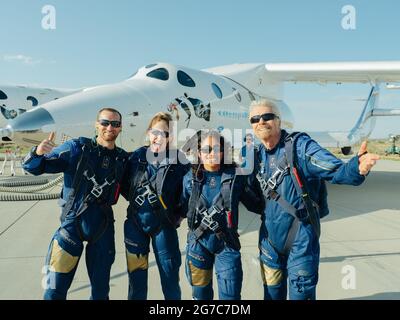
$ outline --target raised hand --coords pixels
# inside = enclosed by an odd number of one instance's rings
[[[358,153],[359,159],[359,173],[362,175],[366,175],[376,163],[376,161],[380,159],[379,155],[368,153],[367,148],[367,141],[364,141],[361,145],[361,146]]]
[[[48,138],[42,141],[38,146],[36,150],[36,154],[38,155],[42,155],[50,153],[55,146],[54,140],[55,138],[55,133],[53,132],[51,132]]]

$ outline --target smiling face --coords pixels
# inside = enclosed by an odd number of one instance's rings
[[[203,165],[205,170],[210,171],[218,171],[221,164],[221,160],[223,156],[223,152],[222,148],[220,144],[220,138],[213,136],[208,136],[201,142],[200,153],[200,160]]]
[[[114,112],[104,110],[100,113],[97,121],[95,126],[97,131],[98,136],[97,138],[100,144],[105,143],[110,143],[115,142],[122,128],[121,124],[121,120],[119,114]],[[115,126],[119,123],[119,127]]]
[[[156,122],[149,128],[147,133],[148,135],[150,144],[149,147],[152,152],[157,153],[163,152],[167,149],[169,142],[171,138],[169,132],[168,122],[162,120],[157,122]]]
[[[251,124],[255,134],[258,138],[264,142],[270,141],[275,139],[280,136],[281,129],[280,127],[281,121],[279,117],[274,117],[276,118],[266,121],[261,118],[259,122]],[[254,116],[261,115],[268,113],[272,113],[275,114],[272,108],[268,106],[256,106],[252,108],[249,115],[250,119]]]

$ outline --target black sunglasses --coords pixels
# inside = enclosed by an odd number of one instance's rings
[[[169,132],[161,130],[155,129],[151,129],[153,128],[149,129],[149,133],[154,134],[152,135],[159,137],[157,136],[162,136],[164,138],[168,138],[169,136]]]
[[[213,150],[214,152],[215,153],[221,152],[221,149],[219,145],[215,145],[212,147],[209,145],[205,146],[204,146],[200,148],[200,151],[205,154],[210,154]]]
[[[112,121],[105,119],[99,119],[98,121],[100,125],[102,125],[104,127],[108,127],[110,124],[113,128],[117,128],[121,127],[121,121],[114,120],[116,121]]]
[[[250,118],[250,123],[252,124],[259,123],[259,122],[261,118],[265,121],[274,120],[272,119],[278,118],[280,117],[273,113],[265,113],[261,115],[256,115]]]

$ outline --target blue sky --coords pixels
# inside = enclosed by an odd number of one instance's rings
[[[369,1],[303,0],[259,1],[209,0],[195,1],[188,0],[148,1],[128,0],[100,1],[54,0],[42,1],[0,0],[0,11],[2,15],[0,22],[0,68],[2,84],[28,84],[72,88],[115,82],[127,78],[141,66],[150,63],[160,61],[175,63],[195,68],[203,68],[233,63],[248,62],[293,62],[371,60],[400,60],[400,47],[397,34],[400,29],[400,2],[395,0]],[[294,111],[297,129],[330,130],[348,130],[354,124],[362,107],[362,102],[356,100],[367,96],[370,88],[366,85],[330,85],[326,86],[298,84],[286,86],[286,101]],[[386,137],[390,133],[400,133],[400,118],[378,119],[373,137]],[[41,11],[45,4],[53,5],[56,10],[56,30],[44,30],[41,25],[43,15]],[[343,16],[341,10],[344,5],[352,5],[356,10],[356,30],[343,30],[341,23]],[[382,90],[381,107],[400,107],[400,91]]]

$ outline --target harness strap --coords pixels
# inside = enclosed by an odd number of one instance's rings
[[[239,235],[233,225],[231,209],[231,193],[234,179],[231,174],[223,173],[221,178],[222,182],[220,193],[211,206],[207,211],[205,201],[201,197],[202,183],[196,179],[192,179],[192,186],[191,195],[189,199],[188,222],[190,231],[195,235],[196,239],[200,239],[207,230],[214,232],[218,238],[232,245],[236,250],[240,250],[240,242],[238,239]],[[225,215],[227,226],[226,230],[220,225],[222,215]],[[214,219],[216,215],[221,219]],[[203,206],[202,210],[198,207]]]
[[[95,178],[95,175],[92,168],[88,164],[86,169],[83,174],[87,179],[93,183],[93,187],[91,191],[87,194],[82,203],[76,214],[76,218],[77,217],[84,213],[89,206],[96,201],[102,206],[109,208],[112,206],[107,202],[110,195],[103,191],[111,187],[114,183],[120,179],[123,171],[123,162],[124,162],[122,158],[116,157],[113,172],[105,178],[103,184],[98,184]],[[119,187],[117,185],[117,190]],[[114,195],[115,200],[116,195]]]
[[[201,192],[201,183],[200,181],[196,179],[192,179],[192,186],[191,195],[188,202],[188,212],[187,216],[188,222],[188,226],[190,230],[193,230],[195,226],[196,220],[196,214],[198,202],[200,198]]]
[[[90,193],[85,198],[78,209],[74,218],[79,237],[83,241],[88,241],[92,243],[96,242],[104,233],[108,227],[111,220],[110,210],[112,214],[111,204],[107,203],[107,199],[104,195],[104,190],[112,185],[121,178],[123,171],[125,158],[117,156],[115,160],[115,170],[108,176],[104,179],[104,183],[101,185],[97,184],[92,168],[88,165],[89,159],[89,154],[91,153],[92,141],[85,138],[80,138],[79,140],[82,144],[82,153],[77,165],[77,169],[74,176],[71,191],[67,201],[62,210],[61,220],[64,220],[72,208],[80,188],[83,176],[92,181],[94,186]],[[105,217],[104,218],[101,226],[94,236],[89,239],[85,238],[80,221],[81,221],[80,217],[94,201],[97,201]],[[117,194],[115,194],[113,199],[117,200]],[[119,183],[116,190],[119,191]]]
[[[85,141],[82,147],[82,153],[80,159],[78,163],[76,172],[73,179],[71,190],[65,205],[62,210],[61,219],[63,221],[72,208],[82,180],[82,175],[84,170],[87,166],[89,159],[90,148],[90,144]]]
[[[155,192],[158,197],[157,196],[157,201],[150,205],[157,211],[160,216],[164,216],[170,225],[175,226],[175,221],[172,221],[168,211],[168,209],[165,203],[162,198],[162,193],[163,183],[166,176],[169,171],[171,164],[168,164],[168,165],[160,167],[157,171],[155,179]]]
[[[215,218],[216,214],[220,218],[222,214],[227,214],[227,212],[230,212],[230,198],[231,187],[230,186],[232,179],[223,179],[225,177],[222,177],[222,184],[221,189],[218,195],[214,200],[210,208],[208,209],[204,199],[201,197],[201,193],[202,187],[201,183],[192,186],[192,194],[189,201],[191,200],[196,200],[194,209],[194,224],[191,230],[194,230],[195,234],[197,234],[197,238],[200,238],[207,229],[208,229],[215,233],[221,230],[220,224]],[[195,194],[198,194],[198,198],[195,199]],[[198,188],[198,190],[194,190],[194,187]],[[200,224],[196,227],[196,224]]]
[[[106,231],[109,226],[111,220],[110,217],[109,213],[110,207],[102,206],[101,205],[101,210],[102,210],[105,216],[103,220],[102,219],[102,224],[98,229],[96,233],[90,238],[86,238],[83,231],[81,223],[81,218],[79,215],[75,220],[76,228],[78,232],[78,236],[80,237],[81,241],[86,241],[92,244],[98,241],[103,235]]]
[[[304,206],[308,214],[308,219],[313,228],[314,231],[318,238],[320,237],[320,224],[315,207],[315,205],[310,196],[306,183],[304,183],[305,180],[302,175],[302,171],[297,169],[296,165],[297,161],[296,152],[294,152],[294,148],[297,137],[302,134],[297,132],[294,136],[290,135],[285,139],[288,141],[285,145],[285,149],[288,160],[289,165],[291,170],[290,171],[295,187],[297,191],[301,196]]]
[[[133,203],[133,198],[136,193],[137,190],[146,172],[147,161],[142,159],[142,157],[139,157],[139,163],[136,171],[133,175],[133,179],[131,179],[131,182],[129,190],[129,202],[131,203],[132,202]],[[130,204],[128,209],[128,217],[129,217],[133,216],[134,212],[134,208],[133,204],[131,204]]]
[[[264,195],[268,201],[271,199],[277,202],[283,208],[285,212],[289,213],[294,219],[289,229],[287,237],[284,245],[283,254],[285,255],[289,254],[300,226],[300,221],[308,220],[318,237],[320,236],[320,225],[316,215],[315,204],[310,197],[305,184],[303,181],[301,176],[295,165],[296,161],[295,143],[298,137],[304,133],[295,132],[297,133],[287,134],[284,136],[285,148],[285,155],[278,164],[277,169],[267,181],[266,181],[259,172],[256,176],[259,182]],[[301,197],[303,205],[298,209],[287,201],[276,191],[279,186],[287,174],[290,174],[297,192]]]
[[[128,210],[128,217],[132,219],[138,211],[138,208],[142,206],[147,197],[149,203],[154,213],[159,217],[160,221],[162,221],[164,217],[173,227],[175,224],[171,219],[168,213],[168,209],[162,198],[162,193],[163,183],[166,176],[171,165],[159,167],[155,175],[154,175],[149,179],[147,172],[147,167],[148,163],[145,157],[144,149],[143,151],[139,156],[139,164],[130,185],[129,194],[129,200],[130,204]],[[145,190],[141,195],[137,195],[138,188],[144,186]]]

